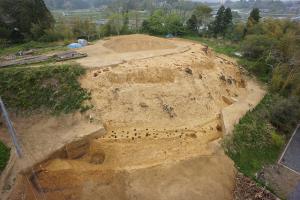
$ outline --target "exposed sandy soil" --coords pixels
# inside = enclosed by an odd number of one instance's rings
[[[145,200],[162,199],[167,200],[172,199],[176,200],[187,199],[232,199],[232,188],[234,187],[232,179],[234,179],[235,173],[232,163],[227,157],[218,152],[214,156],[198,157],[177,162],[163,164],[151,167],[129,171],[125,170],[112,170],[104,169],[93,170],[83,167],[79,169],[59,170],[44,170],[37,174],[39,185],[35,184],[31,188],[27,187],[26,199],[31,199],[32,195],[31,191],[39,188],[40,192],[36,192],[37,199],[46,199],[51,200],[64,199],[73,200],[82,199],[87,200],[96,199],[107,200],[116,199],[120,200],[127,199],[141,199]],[[15,195],[20,196],[21,192],[16,192]]]
[[[146,37],[143,35],[133,35],[133,37],[127,38],[130,36],[122,36],[113,38],[109,41],[105,42],[103,46],[116,52],[120,53],[133,52],[142,51],[157,50],[168,49],[172,49],[176,48],[176,46],[166,40],[155,37],[149,37],[151,36]]]
[[[91,91],[94,108],[87,113],[91,121],[102,123],[107,132],[104,136],[92,141],[89,149],[84,156],[74,159],[68,159],[61,157],[49,160],[36,167],[39,188],[36,184],[20,187],[14,194],[26,194],[26,199],[32,199],[31,195],[53,199],[196,199],[232,199],[235,182],[235,170],[233,162],[224,154],[219,143],[225,131],[221,116],[221,111],[231,105],[239,103],[237,107],[229,110],[223,118],[232,116],[228,122],[235,123],[248,110],[254,107],[264,95],[263,90],[253,81],[244,76],[234,61],[224,56],[216,55],[212,51],[204,52],[204,46],[189,41],[177,39],[164,39],[141,35],[133,35],[117,37],[100,41],[95,44],[78,50],[89,54],[87,58],[79,59],[78,62],[89,69],[87,74],[80,80],[83,86]],[[238,109],[238,115],[231,115]],[[33,176],[29,174],[29,181]]]
[[[82,53],[87,53],[88,57],[80,59],[76,61],[87,68],[103,67],[107,66],[116,65],[127,62],[132,60],[148,58],[165,55],[173,54],[177,54],[188,50],[187,43],[182,43],[178,41],[174,45],[172,41],[168,41],[164,39],[159,38],[150,36],[145,37],[144,35],[131,35],[125,36],[113,37],[95,42],[95,44],[84,47],[77,50]]]
[[[12,148],[10,160],[5,170],[1,173],[0,180],[0,186],[1,190],[0,199],[5,199],[11,193],[16,193],[12,186],[15,186],[23,188],[28,184],[28,180],[19,174],[25,171],[31,170],[32,166],[43,161],[50,156],[56,151],[72,141],[86,137],[89,137],[103,135],[105,131],[101,123],[95,121],[91,123],[88,117],[77,113],[75,114],[57,116],[53,116],[38,114],[27,116],[17,115],[19,116],[12,115],[10,116],[17,133],[18,140],[21,147],[22,156],[21,158],[17,157],[14,147],[11,143],[11,139],[4,125],[0,126],[0,139],[5,142],[8,146]],[[16,199],[20,199],[19,195]],[[28,192],[25,192],[26,197]],[[21,193],[24,193],[22,189]],[[33,197],[28,199],[34,199]]]

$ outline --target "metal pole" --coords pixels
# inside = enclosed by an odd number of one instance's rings
[[[8,113],[5,108],[5,106],[0,96],[0,111],[2,112],[4,120],[5,120],[9,133],[13,141],[13,143],[16,149],[16,151],[20,159],[22,156],[21,149],[17,139],[16,132],[9,117]]]

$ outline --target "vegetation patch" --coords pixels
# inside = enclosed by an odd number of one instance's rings
[[[4,169],[9,159],[10,153],[10,149],[8,148],[0,141],[0,175],[1,173]]]
[[[278,158],[285,143],[285,139],[284,135],[278,134],[275,129],[270,122],[270,112],[278,101],[281,101],[275,97],[271,95],[267,95],[257,107],[253,111],[249,112],[240,120],[239,124],[236,125],[232,135],[228,137],[224,140],[224,145],[226,152],[234,161],[240,171],[246,175],[251,177],[255,177],[255,173],[262,169],[263,166],[274,163]]]
[[[223,39],[209,38],[204,37],[200,37],[197,35],[186,35],[182,37],[182,38],[200,42],[201,43],[206,45],[214,49],[215,52],[235,57],[235,55],[234,53],[239,51],[239,45]]]
[[[62,65],[52,66],[48,65],[40,67],[24,68],[8,68],[0,70],[0,93],[5,104],[11,109],[19,111],[31,111],[39,109],[44,109],[49,111],[52,113],[68,113],[77,110],[84,111],[90,107],[82,104],[84,101],[90,99],[90,95],[89,92],[81,87],[77,79],[86,72],[80,65],[72,64],[74,65]]]
[[[4,55],[14,54],[21,51],[25,51],[33,49],[35,50],[34,54],[36,55],[39,54],[48,53],[46,52],[61,50],[66,50],[67,48],[66,46],[65,48],[64,42],[55,42],[49,43],[41,42],[31,41],[29,42],[20,44],[16,44],[10,45],[11,46],[5,48],[0,48],[0,56],[6,56]],[[0,46],[1,47],[1,43]]]

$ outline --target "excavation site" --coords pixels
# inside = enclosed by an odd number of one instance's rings
[[[18,173],[7,176],[6,182],[10,183],[11,190],[5,195],[14,200],[20,199],[20,195],[27,200],[41,199],[54,200],[89,200],[93,199],[110,200],[183,200],[216,199],[229,200],[233,199],[237,171],[232,160],[226,156],[222,147],[222,139],[231,133],[234,126],[245,113],[255,107],[264,96],[265,90],[243,68],[239,67],[234,59],[216,53],[205,45],[187,40],[177,38],[167,39],[144,35],[113,36],[76,50],[88,56],[74,61],[88,70],[79,80],[82,87],[90,90],[91,98],[87,103],[93,107],[84,113],[79,113],[57,117],[35,116],[26,119],[20,117],[15,119],[16,129],[20,132],[23,149],[29,152],[21,161],[14,161],[13,155],[10,161],[12,168],[17,168]]]

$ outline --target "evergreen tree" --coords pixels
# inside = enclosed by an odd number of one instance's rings
[[[249,29],[250,29],[259,22],[260,18],[261,18],[260,16],[260,12],[258,8],[253,8],[252,11],[251,11],[247,21],[246,27],[244,31],[244,38],[247,34]]]
[[[0,0],[0,18],[5,17],[4,23],[12,33],[17,30],[23,35],[28,37],[32,37],[33,35],[31,31],[33,30],[38,32],[42,31],[42,32],[46,29],[51,28],[54,22],[54,19],[42,0]]]
[[[224,23],[225,7],[222,5],[218,10],[214,21],[212,25],[212,29],[213,29],[212,31],[214,35],[215,36],[216,36],[220,33],[222,33],[225,28]]]
[[[248,19],[249,20],[253,20],[254,23],[258,23],[261,17],[260,14],[260,10],[257,8],[253,8],[251,12],[250,11],[250,15]]]
[[[222,5],[217,12],[217,14],[214,21],[213,22],[210,27],[211,30],[214,35],[214,36],[218,36],[220,34],[224,37],[229,27],[232,27],[232,13],[230,8],[226,8]]]
[[[232,20],[233,18],[232,13],[230,8],[229,7],[225,9],[224,16],[224,24],[226,27],[226,28],[230,25],[232,24]]]
[[[191,32],[195,32],[199,31],[197,29],[197,19],[196,15],[193,14],[189,20],[187,22],[187,26],[188,30],[193,31]]]

